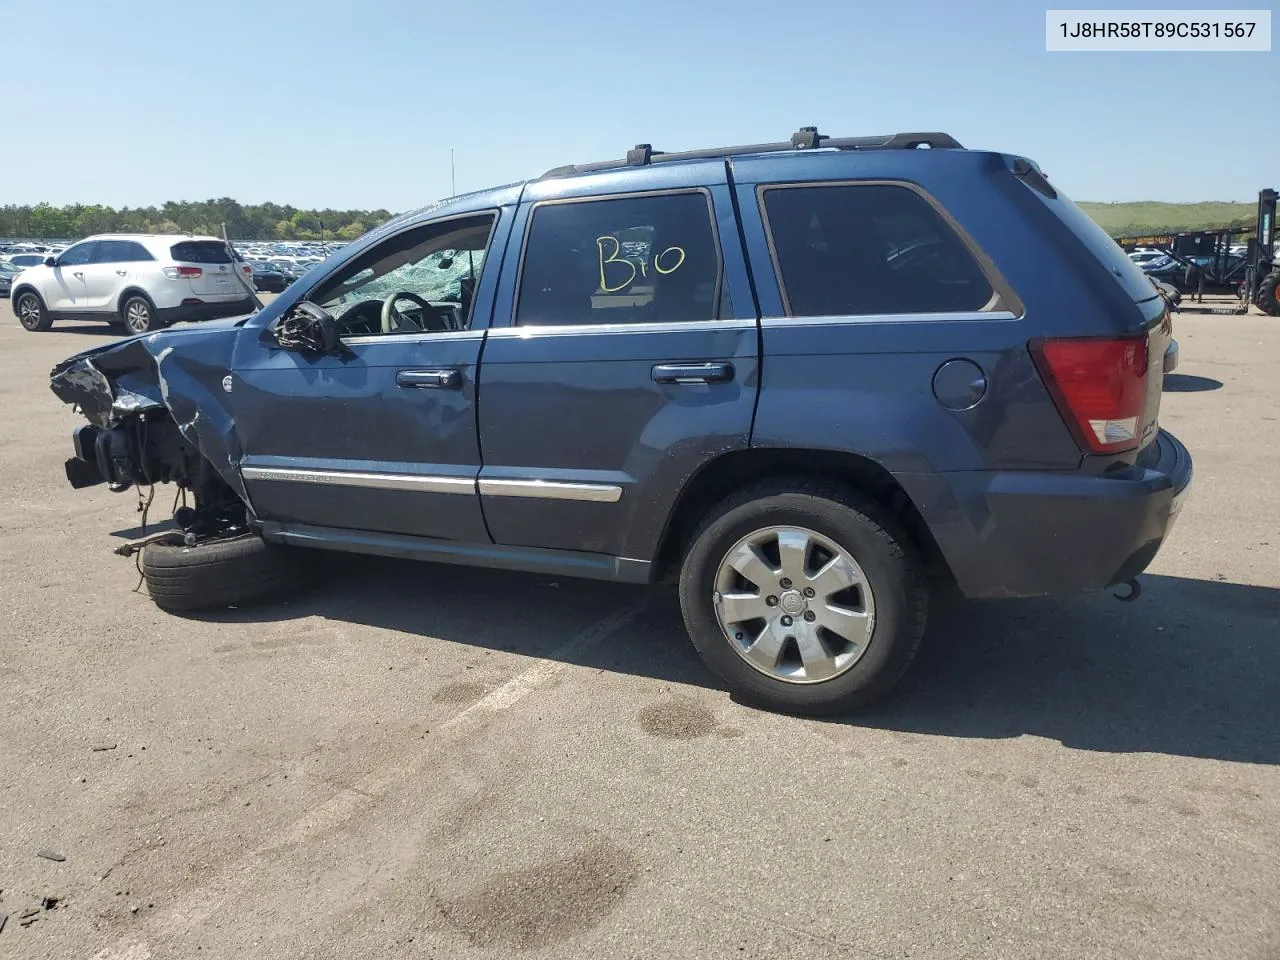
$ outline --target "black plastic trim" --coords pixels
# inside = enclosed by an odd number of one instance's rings
[[[403,535],[348,530],[308,525],[267,521],[262,524],[263,539],[288,545],[489,568],[562,575],[627,583],[649,583],[653,564],[647,561],[584,552],[517,546],[472,544]]]

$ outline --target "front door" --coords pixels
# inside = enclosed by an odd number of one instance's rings
[[[476,430],[476,372],[494,285],[485,257],[504,225],[496,210],[411,227],[375,244],[318,281],[305,298],[321,304],[339,320],[348,352],[343,356],[314,356],[280,348],[249,331],[237,348],[231,385],[245,487],[258,517],[293,525],[398,534],[489,544],[476,490],[480,459]]]
[[[84,300],[79,309],[96,312],[114,312],[117,306],[117,293],[124,288],[128,274],[128,261],[132,255],[132,249],[140,246],[135,241],[113,240],[104,240],[99,243],[92,259],[83,269]]]
[[[95,254],[100,241],[90,240],[72,246],[57,258],[56,264],[53,268],[54,282],[50,295],[49,309],[59,313],[63,312],[72,313],[85,310],[85,273]]]
[[[508,256],[495,315],[505,325],[490,332],[481,367],[480,435],[484,463],[479,486],[488,526],[496,543],[590,552],[643,561],[651,559],[682,484],[715,457],[748,446],[759,377],[757,322],[729,194],[722,180],[690,183],[684,170],[653,170],[672,188],[612,197],[602,177],[581,178],[567,190],[556,180],[529,185],[514,231],[526,241]]]

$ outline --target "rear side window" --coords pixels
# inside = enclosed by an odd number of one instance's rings
[[[840,184],[765,188],[761,196],[787,315],[798,317],[936,313],[980,311],[993,301],[993,287],[963,241],[926,199],[909,187],[883,184]]]
[[[195,263],[224,264],[231,263],[232,258],[225,244],[214,241],[188,241],[175,244],[169,249],[173,259],[180,262]]]
[[[105,240],[100,242],[94,258],[94,263],[112,263],[150,261],[155,259],[141,244],[132,241],[114,240]]]
[[[699,191],[544,204],[535,208],[526,242],[515,319],[516,324],[553,325],[698,321],[716,319],[720,278],[720,255],[712,222],[708,195]]]

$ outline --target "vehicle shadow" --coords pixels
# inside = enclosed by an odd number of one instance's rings
[[[106,323],[86,324],[69,324],[61,322],[55,322],[51,332],[62,333],[68,333],[80,335],[94,335],[107,338],[117,339],[126,335],[127,331],[116,328]]]
[[[1212,378],[1190,375],[1173,373],[1165,375],[1163,382],[1163,389],[1167,392],[1206,392],[1221,389],[1224,384],[1220,381]]]
[[[1280,765],[1280,589],[1164,576],[1145,576],[1140,600],[1124,604],[1107,595],[987,602],[946,599],[934,605],[930,629],[915,664],[891,699],[868,711],[827,722],[948,737],[1009,738],[1031,733],[1077,749],[1112,753],[1145,752]],[[703,666],[686,638],[674,591],[513,573],[337,555],[342,575],[288,601],[203,615],[213,621],[275,621],[310,615],[671,682],[723,690],[723,684]],[[617,609],[644,599],[642,614],[605,641],[582,648],[569,643],[563,622],[576,611]],[[421,572],[406,589],[406,566]]]
[[[1264,764],[1280,764],[1280,588],[1162,576],[1144,576],[1141,598],[1131,604],[1100,596],[978,603],[952,602],[935,611],[929,637],[895,698],[847,722],[863,726],[953,737],[1004,738],[1029,734],[1053,739],[1076,749],[1106,752],[1148,752]]]

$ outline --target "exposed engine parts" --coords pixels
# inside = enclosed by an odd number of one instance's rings
[[[171,482],[190,487],[202,458],[186,444],[173,421],[166,412],[152,412],[124,420],[115,427],[103,428],[91,425],[82,426],[72,434],[76,457],[66,461],[67,478],[73,487],[80,488],[106,482],[113,491],[122,491],[132,486]]]

